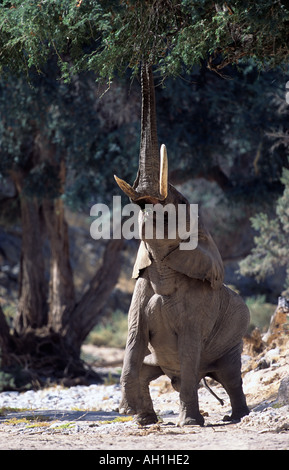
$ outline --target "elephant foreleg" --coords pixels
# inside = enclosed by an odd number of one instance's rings
[[[142,408],[142,390],[140,378],[140,373],[142,366],[143,359],[145,355],[145,341],[139,341],[136,343],[129,344],[129,339],[127,344],[121,378],[122,396],[120,407],[120,413],[136,415],[135,414],[139,413]]]
[[[142,407],[141,411],[139,411],[137,417],[137,421],[142,425],[146,425],[156,423],[158,420],[157,416],[153,408],[153,405],[149,390],[149,383],[157,378],[163,374],[162,369],[158,366],[154,366],[143,364],[141,371],[140,380],[141,389]]]
[[[149,390],[149,383],[164,374],[162,370],[159,366],[154,366],[143,364],[141,369],[138,383],[136,389],[134,389],[134,393],[138,392],[138,396],[131,399],[130,394],[130,389],[128,384],[124,385],[122,401],[120,408],[120,413],[131,414],[137,414],[137,420],[139,424],[146,425],[156,423],[158,420],[157,416],[153,408],[153,405]]]
[[[141,373],[144,358],[147,353],[147,349],[149,338],[149,334],[147,320],[144,311],[151,294],[150,287],[145,278],[139,278],[136,284],[129,312],[128,317],[128,335],[122,373],[121,379],[122,391],[122,398],[120,406],[120,412],[130,414],[137,414],[141,412],[143,407],[143,393],[141,379]]]

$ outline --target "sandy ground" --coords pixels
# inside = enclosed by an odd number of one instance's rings
[[[192,427],[180,428],[171,423],[171,419],[165,418],[164,423],[140,429],[131,428],[120,423],[118,429],[112,425],[110,431],[103,432],[100,424],[99,431],[92,434],[84,432],[70,433],[60,429],[46,433],[35,431],[28,434],[22,433],[8,425],[1,425],[0,434],[0,449],[11,450],[104,450],[108,451],[117,450],[121,451],[130,450],[168,450],[173,452],[185,450],[289,450],[289,431],[279,432],[264,431],[263,427],[248,429],[240,429],[237,424],[222,424],[220,419],[214,420],[203,427]],[[73,412],[70,417],[67,413],[65,418],[75,422]],[[94,420],[99,422],[100,417],[94,414]]]
[[[104,450],[108,451],[115,450],[123,451],[128,450],[169,450],[173,452],[185,450],[289,450],[289,439],[288,432],[276,434],[271,432],[259,434],[257,430],[241,430],[235,425],[220,426],[217,422],[214,426],[206,426],[202,428],[193,428],[180,429],[175,426],[163,424],[156,429],[125,431],[120,434],[113,431],[106,434],[101,433],[90,435],[84,433],[68,434],[59,431],[54,433],[42,435],[38,433],[27,435],[18,435],[2,428],[0,432],[0,449],[11,450]]]
[[[94,411],[58,411],[54,410],[11,412],[0,417],[0,450],[91,450],[106,451],[106,453],[100,452],[96,458],[96,462],[105,456],[125,456],[127,451],[135,450],[152,451],[169,451],[173,454],[186,451],[201,450],[289,450],[289,406],[273,406],[281,379],[288,374],[288,360],[284,358],[277,364],[263,370],[251,371],[244,375],[244,388],[250,408],[254,410],[239,423],[223,423],[223,416],[230,413],[230,405],[224,390],[219,386],[214,386],[214,391],[226,401],[223,407],[203,386],[199,391],[200,407],[205,417],[205,427],[192,426],[181,428],[177,426],[177,393],[172,391],[168,382],[163,377],[154,383],[155,388],[159,387],[157,394],[161,401],[161,407],[164,413],[161,423],[140,428],[133,420],[116,422],[120,415],[115,411],[108,412]],[[113,360],[117,360],[117,354],[115,350]],[[107,350],[104,355],[107,359]]]

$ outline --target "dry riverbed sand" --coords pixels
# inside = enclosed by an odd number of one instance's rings
[[[289,359],[287,351],[276,348],[266,352],[267,362],[265,368],[256,367],[249,356],[244,356],[243,374],[244,389],[251,412],[238,423],[226,423],[222,421],[223,416],[230,413],[230,403],[225,391],[218,384],[210,383],[211,387],[224,402],[223,407],[204,386],[199,389],[200,408],[205,417],[205,427],[192,426],[181,428],[176,425],[178,414],[178,393],[174,391],[164,376],[151,384],[151,393],[156,411],[160,417],[160,422],[154,425],[141,427],[130,418],[119,415],[117,409],[120,396],[120,388],[118,383],[106,386],[72,387],[66,394],[71,393],[72,402],[61,409],[61,388],[53,388],[56,401],[50,400],[54,405],[50,408],[45,401],[45,409],[40,409],[39,403],[36,409],[31,401],[30,409],[2,413],[0,417],[0,450],[96,450],[100,451],[97,463],[123,464],[128,467],[133,463],[128,460],[108,462],[100,459],[115,459],[117,455],[125,456],[125,451],[132,450],[154,451],[158,452],[165,451],[177,455],[178,451],[182,452],[180,459],[184,459],[185,451],[202,450],[289,450],[289,395],[287,404],[280,401],[278,394],[281,381],[289,375]],[[123,352],[113,350],[112,362],[122,361]],[[92,394],[94,401],[92,407],[88,397]],[[107,361],[109,351],[105,350],[103,354]],[[15,407],[19,401],[15,396]],[[38,403],[35,395],[34,404]],[[97,351],[98,358],[102,352]],[[165,464],[166,460],[158,462]],[[52,392],[48,390],[46,395]]]

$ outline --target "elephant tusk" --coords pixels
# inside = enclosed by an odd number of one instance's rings
[[[137,198],[137,194],[135,190],[127,183],[123,180],[114,175],[114,177],[118,185],[123,192],[129,197],[134,200],[135,199]]]
[[[163,143],[160,150],[160,186],[159,188],[161,196],[165,199],[167,197],[168,193],[168,163],[166,147]]]

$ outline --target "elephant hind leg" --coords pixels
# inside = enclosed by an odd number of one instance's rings
[[[230,399],[232,410],[231,416],[226,416],[222,419],[225,421],[237,421],[250,412],[246,402],[246,399],[243,390],[241,372],[241,360],[240,355],[236,354],[236,350],[233,350],[221,359],[218,362],[218,368],[211,376],[222,385],[228,394]]]
[[[232,414],[230,415],[225,415],[223,419],[223,421],[240,421],[241,418],[249,414],[251,412],[250,411],[246,403],[246,399],[242,389],[242,383],[238,388],[234,389],[228,389],[228,395],[229,393],[232,409]]]

